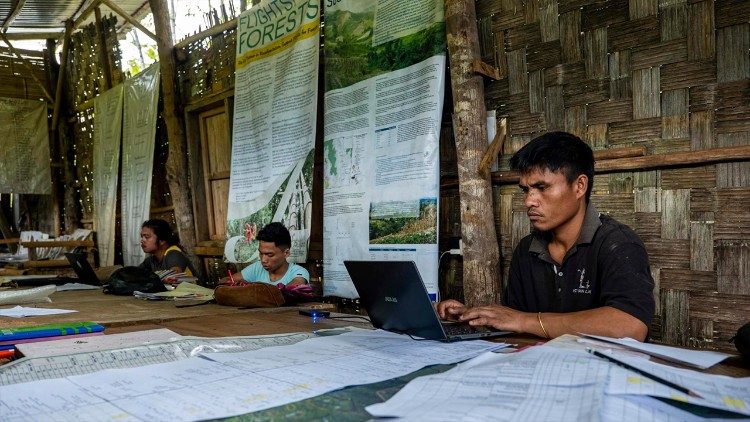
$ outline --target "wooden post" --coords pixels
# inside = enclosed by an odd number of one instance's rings
[[[64,86],[65,72],[67,65],[71,33],[73,28],[73,24],[69,19],[65,24],[65,34],[63,40],[63,45],[61,55],[60,69],[58,74],[54,104],[52,123],[53,131],[56,131],[59,124],[60,109],[62,105],[63,87]]]
[[[62,225],[61,218],[62,213],[61,200],[62,196],[61,189],[62,185],[60,173],[60,155],[58,131],[52,129],[52,123],[49,130],[49,137],[51,164],[51,171],[52,193],[51,197],[52,205],[52,217],[54,230],[55,234],[60,233]],[[55,49],[56,45],[55,39],[46,39],[46,56],[48,79],[48,83],[50,87],[57,86],[57,80],[61,67],[56,61]]]
[[[188,180],[187,143],[184,126],[183,113],[180,109],[180,102],[176,81],[176,71],[173,40],[171,30],[167,0],[149,0],[150,7],[154,18],[155,31],[159,34],[157,41],[161,75],[161,89],[163,97],[163,116],[167,127],[169,151],[166,166],[168,182],[173,203],[175,220],[182,245],[190,252],[195,249],[196,239],[192,204],[191,191]],[[195,255],[190,253],[195,268],[202,273],[202,266]]]
[[[102,69],[105,85],[105,91],[112,88],[112,79],[108,50],[106,42],[106,35],[104,32],[104,28],[102,24],[100,7],[96,7],[94,10],[95,14],[95,25],[97,41],[99,47],[97,52]]]
[[[499,248],[494,220],[492,188],[489,177],[482,177],[479,173],[480,161],[487,147],[486,115],[482,77],[474,74],[473,61],[480,57],[474,0],[445,0],[446,34],[450,65],[453,100],[453,120],[458,166],[461,226],[463,246],[463,279],[464,297],[466,304],[472,306],[499,303],[501,275],[499,265]]]

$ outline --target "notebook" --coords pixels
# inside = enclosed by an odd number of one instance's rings
[[[360,297],[360,302],[369,316],[374,327],[389,331],[432,340],[453,341],[491,337],[510,334],[506,331],[495,331],[472,327],[467,324],[453,323],[440,320],[430,299],[415,263],[411,261],[352,261],[346,260],[344,264]]]

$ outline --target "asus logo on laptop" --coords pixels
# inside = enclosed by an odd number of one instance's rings
[[[385,300],[386,302],[390,302],[397,303],[398,301],[396,297],[391,297],[385,296]]]

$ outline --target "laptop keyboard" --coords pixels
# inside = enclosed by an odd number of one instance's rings
[[[476,333],[477,331],[476,329],[467,324],[443,323],[442,325],[446,335],[451,336],[456,336],[460,335]]]

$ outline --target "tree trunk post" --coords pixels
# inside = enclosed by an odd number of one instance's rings
[[[163,97],[163,115],[167,128],[169,152],[166,165],[167,179],[171,193],[175,219],[181,243],[186,249],[195,267],[202,275],[203,269],[197,257],[192,253],[196,245],[195,219],[193,213],[192,198],[188,174],[187,143],[184,126],[183,114],[180,110],[180,101],[176,84],[176,67],[173,52],[174,43],[172,36],[167,0],[149,0],[150,7],[154,17],[155,32],[158,34],[157,43],[161,75],[161,89]]]
[[[479,175],[480,162],[487,148],[486,111],[484,101],[484,90],[482,77],[473,72],[472,62],[480,57],[474,0],[445,0],[446,31],[453,99],[453,121],[457,156],[463,253],[463,278],[464,298],[467,305],[472,306],[499,303],[500,289],[499,251],[493,213],[493,198],[490,178]]]

